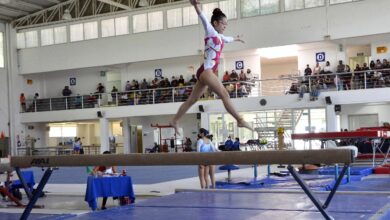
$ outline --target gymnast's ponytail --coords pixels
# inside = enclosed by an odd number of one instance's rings
[[[214,25],[214,21],[219,21],[224,18],[226,18],[226,15],[220,10],[222,9],[216,8],[213,10],[213,14],[211,18],[211,24]]]

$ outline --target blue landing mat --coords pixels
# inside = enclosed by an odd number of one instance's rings
[[[47,214],[41,214],[31,213],[28,219],[31,220],[51,219],[55,219],[56,216],[60,216],[61,215]],[[0,215],[0,219],[3,220],[18,220],[21,216],[23,214],[19,213],[5,213],[1,212]],[[70,217],[72,215],[66,215]]]
[[[343,191],[386,191],[390,192],[390,178],[368,178],[358,182],[353,182],[349,184],[343,185],[340,186],[338,190]],[[390,177],[390,175],[387,176]]]
[[[352,175],[367,176],[371,174],[373,174],[373,168],[371,167],[351,167],[350,170],[350,174]],[[318,173],[320,175],[333,175],[335,174],[335,170],[334,166],[330,167],[319,168]],[[341,172],[342,167],[339,167],[339,172]]]
[[[260,178],[256,180],[248,178],[234,178],[230,183],[219,181],[216,182],[216,187],[219,189],[256,189],[263,188],[284,189],[288,190],[295,189],[301,189],[298,184],[292,176],[279,177],[275,176]],[[322,175],[304,174],[299,175],[304,179],[310,188],[314,190],[321,191],[331,190],[335,183],[334,177],[330,175]],[[362,176],[351,176],[351,182],[357,181],[361,180]],[[346,177],[342,180],[341,184],[346,184],[347,180]]]
[[[304,194],[268,193],[256,193],[243,191],[239,193],[231,192],[184,192],[159,198],[142,201],[133,205],[118,207],[103,211],[98,211],[80,215],[76,217],[65,215],[57,219],[106,220],[131,219],[164,220],[174,220],[178,219],[193,220],[203,219],[212,220],[237,220],[246,219],[279,220],[284,219],[303,220],[322,219],[321,215],[316,209],[308,197]],[[389,195],[354,195],[336,194],[328,209],[331,215],[336,219],[367,219],[374,218],[384,220],[389,215],[390,199]],[[326,195],[319,194],[320,201],[325,201]]]

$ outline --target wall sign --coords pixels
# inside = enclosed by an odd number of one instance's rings
[[[155,77],[157,78],[161,78],[162,76],[162,69],[155,69]]]
[[[75,86],[76,84],[76,78],[74,77],[72,78],[70,78],[69,83],[70,81],[70,86]]]
[[[320,53],[316,53],[316,62],[325,62],[325,52],[318,52]]]
[[[235,64],[235,69],[238,70],[243,70],[244,68],[244,61],[236,61]]]

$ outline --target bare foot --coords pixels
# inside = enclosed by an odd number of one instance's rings
[[[252,125],[251,127],[250,124],[247,122],[243,120],[237,122],[237,126],[240,127],[246,128],[252,131],[253,131]]]
[[[180,134],[178,130],[179,128],[177,123],[171,122],[168,124],[173,127],[171,128],[174,128],[175,132],[175,134],[179,135],[180,137]]]

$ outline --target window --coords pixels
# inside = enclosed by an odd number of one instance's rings
[[[77,135],[77,127],[75,126],[51,126],[49,132],[49,137],[76,137]]]
[[[55,27],[54,30],[54,43],[57,44],[66,43],[67,41],[67,31],[66,26],[62,26],[60,27]]]
[[[241,13],[243,17],[247,17],[259,15],[259,9],[260,7],[259,0],[241,0]]]
[[[74,25],[70,25],[70,41],[73,42],[78,41],[82,41],[84,39],[83,32],[83,24],[76,24]]]
[[[0,32],[0,68],[4,68],[4,64],[5,66],[4,61],[4,33],[2,32]]]
[[[236,0],[227,0],[225,1],[220,1],[219,4],[220,9],[224,12],[227,17],[227,19],[233,19],[237,18],[236,5]]]
[[[309,8],[323,6],[325,5],[325,0],[305,0],[305,8]]]
[[[218,2],[214,2],[205,4],[202,5],[203,11],[205,15],[209,22],[210,20],[211,22],[211,17],[213,13],[213,10],[216,8],[218,8]]]
[[[283,2],[285,2],[285,11],[289,11],[293,10],[302,9],[304,8],[304,0],[288,0]]]
[[[192,6],[188,6],[190,7],[184,7],[183,10],[183,26],[194,25],[194,24],[198,24],[198,16],[195,10]]]
[[[163,12],[161,11],[158,11],[154,12],[148,13],[148,30],[150,31],[159,30],[163,29]]]
[[[276,13],[280,12],[280,1],[278,0],[260,0],[260,11],[261,15]]]
[[[41,32],[41,46],[52,45],[54,44],[54,36],[53,29],[51,28],[49,29],[42,29]]]
[[[97,21],[93,21],[95,22],[90,22],[84,23],[84,38],[85,40],[94,39],[98,38],[98,25]]]
[[[26,46],[27,48],[36,47],[38,46],[38,32],[36,31],[28,31],[30,32],[25,32],[26,42]]]
[[[115,18],[115,34],[118,35],[122,35],[129,34],[129,23],[127,15],[126,17],[123,17]]]
[[[355,0],[330,0],[330,4],[335,4],[348,2],[357,1]]]
[[[167,11],[167,24],[168,28],[170,28],[181,27],[183,24],[182,12],[182,8],[175,8],[177,9],[172,9]]]
[[[26,33],[17,33],[17,49],[21,49],[26,47],[25,34]]]
[[[147,14],[138,14],[133,16],[133,32],[135,33],[146,32],[147,30]]]
[[[103,20],[101,21],[101,25],[102,37],[107,37],[114,36],[115,34],[115,23],[114,19],[106,19],[108,20]]]

